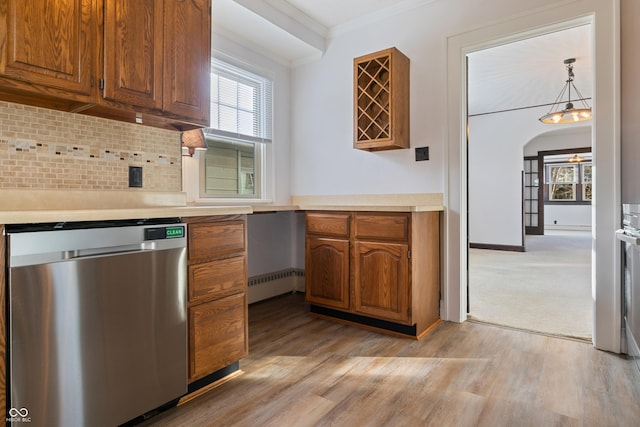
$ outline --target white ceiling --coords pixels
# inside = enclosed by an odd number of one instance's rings
[[[265,54],[286,65],[294,65],[318,58],[323,54],[327,39],[364,25],[421,5],[441,0],[212,0],[212,20],[214,31]],[[527,107],[551,103],[556,99],[567,78],[567,72],[563,61],[568,58],[577,58],[574,67],[576,85],[584,97],[590,97],[593,77],[591,59],[591,29],[588,25],[507,44],[469,54],[469,114],[478,114]]]
[[[402,1],[396,0],[286,0],[286,2],[308,15],[329,29],[331,29],[351,23],[362,17],[374,17],[371,15],[388,14],[394,13],[397,9],[416,4],[425,3],[429,1],[424,1],[406,0]]]
[[[574,84],[585,98],[591,98],[593,80],[591,50],[591,25],[585,25],[567,30],[552,33],[507,44],[469,54],[468,65],[469,115],[548,104],[556,100],[568,77],[566,67],[563,61],[568,58],[575,58],[574,69]],[[575,93],[572,92],[572,99],[576,99]]]

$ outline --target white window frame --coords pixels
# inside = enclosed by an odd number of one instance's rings
[[[586,167],[592,167],[592,161],[585,161],[587,162],[573,163],[545,163],[545,183],[547,188],[545,190],[545,197],[549,197],[544,202],[556,202],[565,203],[577,202],[578,204],[591,203],[593,199],[586,199],[586,187],[593,184],[592,179],[586,179],[585,176],[584,171]],[[573,182],[552,181],[551,167],[572,167],[574,171],[574,175]],[[553,184],[564,185],[571,185],[573,189],[573,199],[559,199],[553,198],[553,194],[551,188]]]
[[[549,188],[548,197],[548,201],[557,201],[561,202],[565,201],[569,202],[577,200],[577,176],[579,172],[579,168],[576,164],[568,163],[554,163],[546,165],[547,169],[547,176]],[[561,181],[554,181],[552,178],[553,175],[551,171],[552,168],[564,168],[566,167],[571,167],[573,170],[573,174],[574,176],[573,181],[569,182]],[[573,197],[570,199],[565,198],[563,199],[557,199],[553,197],[553,193],[552,189],[551,189],[553,185],[571,185]]]
[[[220,195],[209,195],[204,193],[204,174],[205,152],[197,150],[193,158],[183,157],[183,188],[187,193],[188,200],[195,203],[223,205],[244,204],[269,203],[273,201],[274,189],[273,147],[270,141],[273,124],[273,92],[268,100],[271,117],[271,122],[263,124],[268,130],[268,138],[253,138],[252,142],[255,146],[255,175],[257,179],[255,190],[255,196],[236,195],[232,196]],[[222,53],[214,51],[212,59],[212,71],[214,62],[222,62],[270,81],[272,93],[275,80],[272,73],[245,63]],[[248,142],[244,137],[237,139],[237,135],[232,134],[216,135],[216,139],[220,140]]]
[[[580,179],[582,186],[582,201],[587,201],[592,202],[592,198],[586,198],[586,189],[588,185],[591,185],[592,191],[593,196],[593,166],[591,162],[583,163],[580,169],[580,175],[581,173]],[[584,175],[584,170],[586,166],[591,167],[591,178],[587,181]]]

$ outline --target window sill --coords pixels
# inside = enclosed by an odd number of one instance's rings
[[[274,202],[270,199],[254,199],[246,198],[248,199],[228,198],[199,198],[194,201],[189,203],[189,205],[196,206],[215,206],[219,205],[228,206],[233,206],[237,205],[241,206],[266,205]]]

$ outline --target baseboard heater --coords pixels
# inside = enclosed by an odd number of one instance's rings
[[[310,305],[310,312],[318,315],[327,316],[356,324],[360,324],[397,333],[403,334],[412,337],[416,337],[417,333],[417,329],[416,324],[410,326],[364,316],[332,309],[315,305]]]
[[[251,277],[248,280],[248,300],[249,304],[281,295],[297,291],[304,291],[304,269],[289,268],[284,270],[277,271]]]
[[[293,276],[296,277],[304,277],[304,270],[302,269],[289,268],[284,270],[269,273],[251,277],[248,280],[248,286],[250,287],[265,283],[273,282],[279,280],[288,278]]]

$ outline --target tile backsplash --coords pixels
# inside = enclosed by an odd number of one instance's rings
[[[112,190],[128,190],[128,166],[143,166],[143,191],[181,191],[181,151],[178,131],[159,129],[146,126],[10,103],[0,101],[0,188]]]

